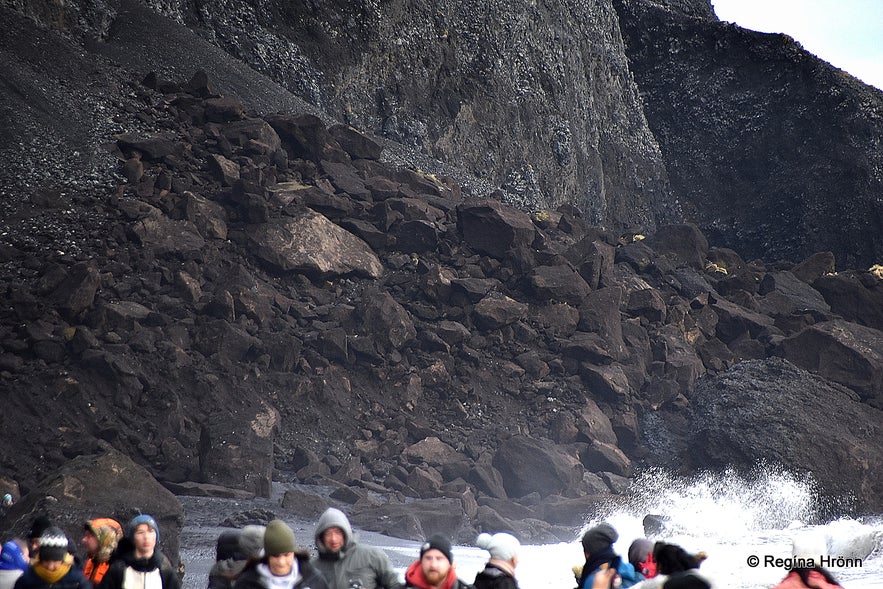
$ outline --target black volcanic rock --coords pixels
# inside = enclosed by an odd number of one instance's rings
[[[131,518],[142,513],[153,516],[160,528],[162,541],[159,547],[177,569],[178,560],[179,536],[183,521],[183,511],[180,503],[174,495],[156,482],[149,472],[121,453],[105,446],[96,453],[79,456],[68,461],[57,471],[39,482],[35,492],[24,497],[0,518],[0,527],[16,536],[25,537],[36,515],[45,515],[72,540],[82,534],[83,523],[95,518],[97,514],[115,519],[125,526]]]
[[[491,31],[487,46],[506,46],[513,73],[535,72],[520,83],[496,65],[483,81],[484,54],[461,63],[457,50],[485,42],[469,37],[477,22],[436,37],[402,39],[412,53],[394,66],[355,56],[364,72],[328,81],[318,67],[339,57],[377,34],[341,21],[338,38],[309,38],[258,35],[268,11],[287,23],[289,6],[271,2],[246,13],[253,27],[243,33],[222,9],[192,31],[187,7],[171,21],[135,0],[119,0],[101,20],[91,9],[73,19],[30,20],[2,7],[12,25],[0,41],[0,72],[10,91],[0,91],[4,133],[0,138],[0,431],[13,433],[0,444],[0,468],[27,497],[73,457],[111,446],[173,489],[203,492],[217,482],[240,493],[265,494],[271,475],[334,487],[334,499],[357,503],[367,519],[389,514],[407,535],[436,524],[469,536],[480,525],[504,525],[530,538],[573,537],[575,533],[535,520],[545,503],[556,522],[574,521],[574,512],[624,490],[630,468],[682,460],[695,392],[710,376],[725,378],[745,360],[786,352],[826,378],[818,395],[844,376],[831,369],[879,337],[879,277],[874,271],[833,274],[830,255],[807,263],[748,261],[683,222],[654,234],[667,206],[646,204],[668,193],[644,125],[616,38],[616,15],[606,2],[573,6],[592,21],[545,29],[525,46]],[[446,48],[446,69],[425,98],[412,93],[422,78],[375,90],[377,69],[437,65],[412,59],[419,51]],[[849,384],[866,395],[854,412],[874,416],[881,360],[864,353]],[[546,67],[554,53],[591,42],[592,73],[605,75],[586,86],[585,72]],[[338,122],[218,48],[251,60],[268,46],[279,52],[259,67],[341,116]],[[539,11],[542,23],[555,23],[547,8],[515,4],[500,15],[519,32],[537,32],[537,20],[511,21]],[[580,206],[522,210],[510,204],[567,193],[577,186]],[[532,464],[552,471],[546,479],[517,466],[524,453],[503,446],[530,431]],[[431,13],[415,30],[429,31],[482,10],[458,7],[455,14]],[[523,493],[536,509],[531,512],[489,500]],[[680,13],[710,18],[707,4],[673,0]],[[370,105],[338,103],[364,94],[364,80],[371,80]],[[534,69],[523,47],[547,42]],[[404,498],[426,497],[422,521]],[[757,375],[761,387],[775,387],[780,371]],[[352,17],[355,24],[382,17],[370,7]],[[764,443],[791,444],[773,430]],[[431,437],[438,452],[423,452],[420,441]],[[393,22],[412,22],[419,14],[394,14]],[[526,133],[535,124],[555,126],[551,132]],[[446,112],[409,106],[444,103]],[[833,364],[812,362],[834,350]],[[510,91],[487,95],[502,80]],[[353,6],[322,5],[352,15]],[[76,2],[57,7],[62,12],[83,8]],[[363,114],[377,107],[383,121]],[[655,451],[661,438],[670,452]]]
[[[214,7],[210,14],[183,9],[170,12],[157,3],[157,10],[200,29],[218,46],[348,124],[425,151],[506,190],[510,199],[549,209],[568,201],[587,211],[594,222],[648,228],[677,214],[677,205],[668,199],[667,179],[656,144],[647,129],[640,100],[629,73],[616,12],[609,2],[554,3],[540,6],[525,1],[499,5],[418,2],[401,11],[391,6],[359,7],[337,0],[318,10],[284,2],[273,2],[247,10],[236,2]]]
[[[883,335],[880,331],[842,320],[833,320],[812,325],[779,343],[777,353],[794,364],[834,382],[847,386],[859,394],[863,401],[876,408],[883,409]]]
[[[859,402],[857,396],[839,385],[833,385],[781,359],[742,362],[726,373],[703,381],[697,388],[694,398],[689,454],[695,466],[709,468],[739,467],[750,468],[760,461],[776,464],[783,464],[812,474],[824,494],[854,502],[855,507],[877,511],[881,508],[880,491],[883,456],[881,449],[883,413],[876,409],[870,409]],[[829,420],[817,419],[820,414],[837,416],[838,421],[851,424],[848,428],[832,428]]]
[[[644,101],[648,123],[661,148],[673,190],[683,198],[685,216],[694,219],[714,243],[737,249],[746,257],[800,260],[816,251],[831,250],[841,267],[866,267],[883,259],[883,240],[879,228],[883,222],[883,206],[877,197],[883,189],[883,180],[873,172],[883,166],[883,155],[876,142],[883,130],[883,91],[866,85],[809,53],[787,35],[754,32],[720,21],[700,8],[708,4],[702,0],[690,3],[697,9],[682,10],[684,2],[664,3],[648,0],[614,0],[629,60]]]

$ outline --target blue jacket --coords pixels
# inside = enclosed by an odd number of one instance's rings
[[[622,582],[621,589],[631,587],[644,579],[642,575],[636,571],[633,565],[629,562],[620,560],[617,566],[617,572],[621,578]],[[599,569],[594,569],[585,579],[580,589],[591,589],[594,579],[595,574]]]

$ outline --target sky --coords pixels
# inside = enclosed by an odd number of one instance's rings
[[[721,20],[732,22],[744,28],[763,32],[786,33],[796,40],[808,51],[870,85],[883,89],[883,0],[711,0],[717,15]]]

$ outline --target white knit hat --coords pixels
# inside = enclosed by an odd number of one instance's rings
[[[498,533],[491,535],[487,533],[482,533],[477,537],[476,545],[490,552],[492,558],[508,561],[513,559],[516,555],[520,547],[520,542],[513,535],[506,533]]]

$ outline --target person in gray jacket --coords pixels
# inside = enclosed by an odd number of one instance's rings
[[[343,512],[334,508],[328,508],[319,518],[315,534],[315,542],[319,556],[313,560],[313,564],[326,578],[329,589],[402,589],[403,585],[386,554],[380,549],[360,544],[355,540],[349,520]]]

